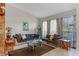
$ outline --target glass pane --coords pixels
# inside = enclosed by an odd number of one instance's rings
[[[42,34],[44,38],[47,34],[47,21],[44,21],[42,27],[43,27],[43,31]]]
[[[57,32],[57,20],[55,19],[53,20],[51,20],[50,23],[50,34],[56,34]]]
[[[69,16],[67,17],[63,17],[62,20],[62,28],[63,36],[67,39],[71,41],[71,46],[73,47],[77,47],[75,45],[77,44],[73,42],[76,42],[76,36],[75,23],[75,17],[73,16]]]

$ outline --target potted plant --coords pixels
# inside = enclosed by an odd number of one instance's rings
[[[39,25],[38,24],[37,30],[37,34],[42,35],[42,27]]]

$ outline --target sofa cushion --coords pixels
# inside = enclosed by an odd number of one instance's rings
[[[27,43],[25,42],[19,42],[21,43],[16,43],[15,46],[17,46],[22,45]]]
[[[21,34],[16,34],[15,36],[18,43],[22,41],[22,37]]]
[[[28,43],[25,43],[21,44],[19,46],[19,44],[15,46],[14,45],[14,50],[21,49],[29,46],[26,44]]]
[[[22,36],[22,40],[25,40],[26,38],[25,34],[20,35]]]
[[[34,34],[34,39],[39,39],[39,35],[38,34]]]
[[[33,34],[25,34],[27,39],[27,41],[35,39],[33,37]]]

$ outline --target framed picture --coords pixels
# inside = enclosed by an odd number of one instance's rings
[[[27,22],[23,22],[23,31],[28,31],[29,29],[29,23]]]

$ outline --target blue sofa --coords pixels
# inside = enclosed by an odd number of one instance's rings
[[[25,34],[24,33],[25,37],[24,39],[21,34],[16,34],[14,37],[14,39],[15,37],[18,43],[22,42],[31,41],[29,40],[39,39],[40,37],[40,35],[36,34]]]

